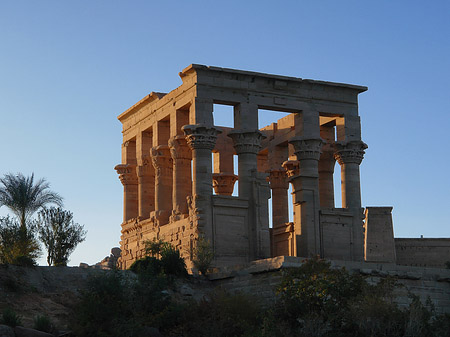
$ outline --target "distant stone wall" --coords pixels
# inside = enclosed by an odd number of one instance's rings
[[[395,290],[396,301],[400,307],[408,306],[411,300],[408,296],[409,291],[420,297],[424,304],[429,297],[433,303],[438,313],[450,313],[450,270],[444,269],[411,267],[392,264],[340,261],[331,261],[332,267],[338,268],[343,267],[352,272],[357,272],[367,277],[369,282],[378,282],[381,278],[392,276],[397,278],[399,284],[403,285]],[[273,303],[276,299],[276,287],[280,283],[282,275],[281,270],[285,268],[298,267],[302,264],[302,259],[295,257],[277,257],[269,259],[254,261],[245,268],[225,271],[210,275],[210,279],[215,286],[221,287],[230,292],[241,292],[250,294],[267,304]]]
[[[401,265],[423,267],[446,268],[446,262],[450,262],[450,238],[395,238],[396,258],[396,264]]]

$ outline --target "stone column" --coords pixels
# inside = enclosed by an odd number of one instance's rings
[[[159,145],[151,149],[152,163],[155,169],[155,217],[159,225],[167,224],[172,210],[172,194],[173,166],[169,148],[167,145]]]
[[[289,222],[288,194],[288,178],[284,169],[274,169],[269,171],[269,175],[268,179],[272,193],[272,220],[273,228],[285,226],[285,224]]]
[[[364,251],[363,212],[361,205],[360,178],[359,166],[361,163],[364,155],[364,151],[368,146],[360,140],[337,142],[335,145],[335,158],[341,166],[341,180],[342,202],[342,207],[353,213],[352,242],[351,248],[352,260],[360,261],[364,260]]]
[[[138,181],[138,194],[139,198],[138,210],[139,210],[138,214],[140,219],[145,219],[149,218],[151,211],[154,211],[155,199],[154,195],[155,191],[154,183],[155,183],[154,167],[153,167],[150,156],[148,154],[142,158],[142,165],[137,165],[136,170]]]
[[[299,162],[299,175],[292,177],[293,187],[294,203],[300,205],[300,230],[299,241],[297,246],[298,252],[298,256],[309,257],[321,254],[319,209],[320,210],[318,162],[321,154],[321,149],[324,142],[320,137],[316,138],[300,136],[301,137],[295,137],[289,141],[294,147],[297,158]]]
[[[239,197],[249,198],[252,193],[252,175],[257,172],[257,155],[261,148],[261,140],[266,137],[258,130],[233,130],[227,135],[232,138],[236,152],[238,157]]]
[[[361,209],[360,176],[359,167],[363,159],[364,153],[368,146],[364,142],[356,140],[358,141],[338,142],[335,145],[335,158],[341,166],[341,178],[342,204],[343,208],[356,209]]]
[[[126,222],[133,218],[137,218],[138,214],[138,181],[136,173],[136,165],[132,164],[120,164],[114,167],[119,175],[119,178],[122,183],[124,187],[124,212],[123,221]]]
[[[325,125],[320,125],[320,137],[327,143],[322,146],[322,153],[320,157],[319,164],[319,181],[320,203],[321,208],[335,208],[334,189],[334,180],[333,182],[335,163],[336,161],[334,156],[335,129],[334,125]]]
[[[292,189],[292,194],[291,192],[292,197],[293,211],[293,222],[290,228],[293,229],[295,238],[294,239],[295,243],[295,247],[297,247],[297,238],[301,233],[301,217],[300,219],[301,212],[300,210],[302,205],[295,203],[295,196],[294,191],[299,190],[300,188],[299,180],[294,178],[298,176],[300,171],[299,170],[299,160],[288,160],[282,163],[282,167],[286,170],[286,174],[288,181],[291,185]],[[292,256],[298,256],[297,249]]]
[[[186,125],[181,128],[186,136],[186,140],[188,145],[192,151],[193,174],[192,199],[193,204],[191,207],[198,211],[198,225],[200,230],[202,230],[207,239],[211,240],[211,244],[214,245],[213,239],[212,222],[212,205],[211,201],[212,191],[212,163],[211,152],[215,146],[217,135],[222,131],[215,127],[202,124],[195,124],[193,125]]]
[[[320,204],[320,208],[335,208],[334,191],[334,182],[333,180],[335,164],[336,161],[334,156],[334,152],[329,144],[327,144],[323,147],[323,151],[320,157],[318,169],[319,171],[319,182]]]
[[[257,210],[255,196],[259,193],[253,189],[256,187],[255,183],[258,176],[257,165],[257,155],[261,148],[261,140],[266,137],[258,130],[233,130],[227,135],[233,139],[234,147],[238,156],[239,197],[248,199],[249,211],[248,215],[249,233],[249,251],[251,260],[257,259],[262,253],[261,244],[263,240],[260,237],[261,231],[260,224],[257,220]],[[270,250],[270,243],[268,246]]]
[[[189,213],[187,203],[187,197],[191,195],[192,191],[191,162],[192,155],[191,150],[188,146],[185,137],[181,135],[177,135],[177,136],[170,138],[168,143],[170,148],[170,152],[173,162],[173,169],[172,210],[171,221],[175,221],[187,217]]]

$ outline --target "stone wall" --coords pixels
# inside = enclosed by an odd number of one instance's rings
[[[402,285],[395,290],[396,302],[403,308],[411,302],[407,294],[410,292],[420,297],[424,304],[429,296],[435,306],[438,313],[450,313],[450,270],[444,269],[400,266],[393,264],[388,264],[342,261],[331,261],[332,267],[338,268],[343,267],[352,272],[356,272],[366,276],[369,282],[378,282],[382,277],[392,276],[398,278],[398,283]],[[225,271],[211,275],[210,278],[215,286],[219,286],[231,292],[241,292],[251,294],[268,304],[276,300],[276,287],[280,283],[283,269],[301,266],[302,258],[292,257],[277,257],[269,259],[255,261],[245,267]]]
[[[395,238],[396,257],[397,264],[402,265],[424,267],[429,267],[446,268],[446,262],[450,262],[450,238]]]

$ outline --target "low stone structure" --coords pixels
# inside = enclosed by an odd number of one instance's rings
[[[450,270],[444,269],[403,266],[387,263],[375,263],[351,261],[342,261],[334,260],[330,262],[332,268],[344,268],[352,273],[358,273],[364,276],[369,283],[376,284],[382,279],[388,277],[394,278],[398,283],[393,292],[395,302],[402,308],[407,308],[412,300],[410,294],[418,296],[424,304],[430,299],[437,313],[450,313]],[[258,294],[258,298],[269,305],[277,300],[276,289],[280,284],[284,269],[300,267],[303,262],[301,258],[281,256],[273,258],[251,262],[246,267],[226,270],[209,276],[213,286],[222,288],[232,293],[239,293]]]
[[[117,117],[123,126],[122,163],[115,167],[124,188],[124,215],[122,224],[120,268],[125,269],[144,254],[144,240],[161,239],[177,246],[190,268],[198,238],[203,237],[209,241],[215,257],[214,266],[223,267],[276,256],[290,256],[309,257],[319,255],[330,260],[363,261],[395,263],[399,254],[398,241],[393,240],[392,207],[369,207],[364,211],[361,201],[359,168],[367,146],[361,139],[360,118],[358,114],[358,97],[367,87],[197,65],[192,64],[181,72],[182,85],[168,93],[153,92]],[[217,125],[213,117],[214,104],[233,106],[234,128]],[[289,115],[262,128],[258,128],[258,113],[261,109],[285,112]],[[336,160],[341,170],[342,208],[335,208],[333,178]],[[269,199],[272,204],[272,228],[269,228]],[[236,154],[238,161],[238,175],[234,173],[233,158]],[[289,202],[293,205],[293,221],[289,222]],[[238,182],[238,196],[232,195],[235,182]],[[288,196],[289,185],[292,189],[292,198]]]
[[[396,263],[402,265],[425,267],[444,268],[450,268],[450,238],[395,238],[396,258]]]

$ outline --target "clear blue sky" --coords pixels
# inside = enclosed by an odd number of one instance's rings
[[[359,102],[363,139],[369,146],[361,168],[363,205],[392,205],[396,237],[450,237],[450,225],[447,213],[450,202],[450,143],[448,133],[450,121],[450,1],[226,1],[37,1],[5,0],[0,3],[0,174],[20,172],[47,178],[53,189],[65,197],[65,207],[73,212],[76,220],[88,229],[88,238],[72,255],[70,264],[95,263],[108,254],[111,247],[118,245],[122,215],[122,187],[113,168],[120,162],[121,125],[115,117],[153,90],[167,92],[182,84],[177,73],[190,64],[195,63],[369,86],[369,91],[361,94]],[[8,213],[2,206],[0,216]]]

